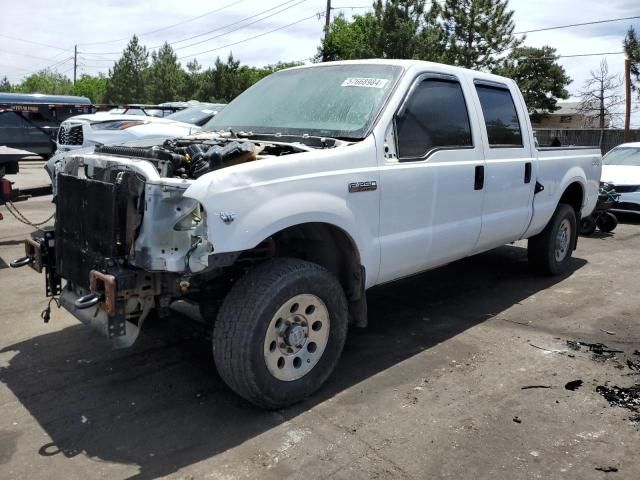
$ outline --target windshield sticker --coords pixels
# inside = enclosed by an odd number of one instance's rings
[[[377,88],[381,89],[385,87],[389,80],[386,79],[372,78],[360,77],[351,77],[344,80],[341,86],[346,87],[358,87],[373,88]]]

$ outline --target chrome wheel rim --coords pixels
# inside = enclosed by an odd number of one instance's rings
[[[308,374],[320,360],[328,342],[330,327],[330,321],[327,307],[319,297],[311,294],[301,294],[295,296],[283,304],[271,319],[265,336],[264,347],[264,359],[269,372],[277,379],[283,381],[294,381]]]
[[[571,235],[571,225],[568,219],[564,219],[561,223],[559,227],[556,235],[555,244],[555,257],[556,261],[561,262],[566,257],[570,247]]]

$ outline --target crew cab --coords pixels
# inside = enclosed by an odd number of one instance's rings
[[[50,160],[56,207],[55,227],[26,242],[27,256],[14,262],[47,273],[47,295],[58,295],[62,306],[83,322],[101,330],[117,348],[132,345],[151,311],[164,315],[175,300],[196,302],[211,328],[214,360],[222,378],[238,394],[263,408],[278,408],[300,401],[321,386],[337,364],[350,325],[367,326],[366,289],[421,272],[521,239],[528,239],[529,262],[535,271],[556,275],[566,271],[576,244],[579,218],[591,212],[597,200],[602,162],[598,148],[536,148],[524,98],[512,79],[455,67],[413,60],[366,60],[324,63],[285,70],[270,75],[240,95],[195,135],[154,144],[100,145],[91,152],[68,152]]]

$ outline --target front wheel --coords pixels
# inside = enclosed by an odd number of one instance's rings
[[[271,409],[284,407],[301,401],[320,387],[332,372],[339,358],[347,335],[348,319],[347,301],[342,287],[333,275],[317,264],[297,259],[276,259],[260,265],[240,279],[231,290],[223,302],[214,325],[213,336],[213,354],[218,372],[227,385],[238,394],[259,407]]]
[[[530,267],[538,272],[550,275],[559,275],[566,272],[571,258],[577,235],[576,220],[576,214],[572,207],[566,204],[559,204],[550,221],[542,232],[528,240],[528,258]]]

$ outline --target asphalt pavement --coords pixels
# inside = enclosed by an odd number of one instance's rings
[[[213,365],[210,345],[179,315],[150,325],[133,349],[112,351],[106,341],[62,310],[53,309],[51,321],[45,325],[39,315],[45,307],[44,278],[28,268],[13,270],[5,265],[22,253],[21,241],[34,229],[19,223],[1,206],[0,228],[0,479],[180,478],[185,479],[369,479],[373,478],[532,479],[640,479],[640,424],[631,420],[634,411],[609,404],[597,387],[630,387],[640,380],[633,366],[640,348],[640,222],[627,217],[613,234],[597,234],[580,240],[569,274],[554,279],[530,274],[523,242],[507,246],[433,271],[368,291],[370,328],[351,331],[339,367],[324,387],[305,403],[275,412],[260,411],[234,395],[221,381]],[[49,196],[18,203],[22,213],[35,222],[47,218],[54,209]],[[20,186],[48,179],[37,163],[29,163],[16,178]],[[595,352],[587,344],[605,344]]]

